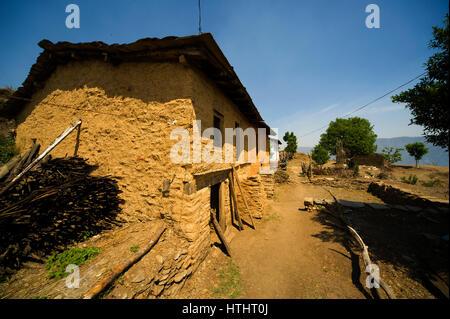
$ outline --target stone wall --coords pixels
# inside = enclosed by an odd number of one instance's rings
[[[356,163],[359,165],[374,166],[380,168],[384,168],[386,164],[385,158],[381,154],[375,153],[371,153],[373,154],[365,155],[361,155],[355,156],[350,160],[354,163]]]
[[[394,205],[405,205],[416,206],[425,208],[438,207],[442,206],[444,207],[448,207],[448,201],[444,202],[441,200],[428,197],[421,196],[414,194],[407,190],[403,189],[381,182],[372,182],[369,186],[367,191],[383,200],[386,203]]]

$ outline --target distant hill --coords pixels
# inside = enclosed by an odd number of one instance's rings
[[[449,154],[441,148],[426,142],[424,137],[397,137],[393,138],[378,138],[376,142],[377,148],[377,152],[380,153],[383,149],[385,147],[404,148],[405,145],[416,142],[422,142],[429,148],[429,152],[425,155],[419,163],[424,165],[449,166]],[[401,152],[402,156],[402,161],[395,164],[405,164],[410,165],[415,164],[414,158],[409,155],[406,150]]]
[[[377,152],[380,153],[383,149],[385,147],[404,148],[405,145],[416,142],[422,142],[429,148],[429,152],[423,158],[419,163],[424,165],[449,166],[449,157],[448,153],[441,148],[432,145],[432,144],[425,142],[424,137],[396,137],[394,138],[378,138],[376,141],[377,148]],[[402,156],[402,161],[395,163],[397,164],[414,165],[415,161],[413,157],[409,156],[406,150],[401,152]],[[312,149],[312,147],[299,147],[296,151],[308,154]]]

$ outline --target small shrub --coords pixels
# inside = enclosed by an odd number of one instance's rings
[[[2,164],[6,163],[13,157],[18,154],[18,150],[15,146],[15,142],[13,137],[12,136],[4,137],[5,136],[0,136],[0,164]]]
[[[289,179],[289,174],[282,170],[278,169],[275,173],[275,174],[274,178],[276,183],[286,183]]]
[[[89,260],[93,258],[100,253],[100,249],[97,247],[90,247],[82,249],[75,247],[58,254],[54,254],[50,256],[46,264],[46,270],[50,271],[46,279],[54,278],[59,279],[62,277],[66,277],[68,274],[65,270],[68,264],[74,264],[80,266],[84,264]]]
[[[402,182],[413,185],[416,185],[418,181],[418,177],[415,175],[409,175],[409,177],[408,178],[402,177],[401,178]]]
[[[441,185],[441,181],[438,179],[434,179],[428,182],[422,182],[422,185],[428,187],[440,186]]]
[[[134,253],[138,251],[139,249],[139,245],[133,245],[135,246],[130,247],[130,251]]]
[[[359,175],[359,166],[356,162],[353,166],[352,171],[353,169],[353,175],[354,177],[358,177]]]
[[[382,172],[378,174],[377,178],[382,179],[388,179],[389,177],[389,176],[386,172]]]

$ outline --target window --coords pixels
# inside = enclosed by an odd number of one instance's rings
[[[223,133],[223,115],[216,111],[214,111],[213,120],[213,127],[219,130],[221,134],[221,137],[217,138],[218,137],[214,136],[214,146],[218,147],[222,147],[223,145],[224,138]]]

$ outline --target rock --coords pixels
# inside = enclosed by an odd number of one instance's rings
[[[138,283],[144,281],[146,277],[144,272],[141,271],[133,275],[130,280],[133,283]]]
[[[416,213],[421,211],[423,209],[421,208],[416,206],[406,205],[406,207],[408,210],[408,211]]]
[[[155,296],[159,296],[164,289],[164,286],[155,286],[152,290],[152,294]]]
[[[328,177],[324,179],[328,181],[333,181],[334,179],[335,178]]]
[[[356,208],[363,208],[365,206],[364,204],[360,202],[350,201],[339,199],[338,198],[338,203],[345,207]]]
[[[447,207],[439,207],[439,210],[444,213],[449,213],[449,208]]]
[[[325,205],[328,203],[323,199],[314,199],[314,204],[317,205]]]
[[[376,210],[385,210],[390,208],[385,204],[377,203],[366,203],[368,206]]]
[[[304,200],[304,205],[305,207],[309,207],[314,205],[314,200],[310,197],[305,197]]]
[[[176,260],[181,256],[187,254],[187,250],[185,249],[183,250],[178,252],[174,258],[174,260]]]
[[[405,206],[396,204],[397,205],[392,205],[390,206],[394,209],[400,210],[406,212],[408,212],[408,210]]]
[[[157,261],[161,264],[165,263],[164,262],[164,258],[160,255],[156,255],[155,257]]]
[[[174,282],[179,282],[189,273],[185,270],[181,272],[176,275],[173,279]]]

